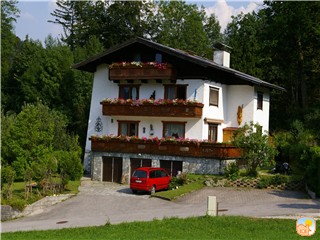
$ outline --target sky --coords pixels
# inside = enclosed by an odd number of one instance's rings
[[[32,40],[40,40],[42,43],[50,33],[54,38],[59,37],[63,34],[63,29],[59,24],[49,23],[48,20],[54,20],[53,16],[49,15],[57,8],[54,0],[47,1],[41,0],[35,0],[31,1],[25,0],[20,0],[17,5],[17,6],[20,11],[20,16],[15,24],[15,32],[18,37],[23,40],[25,39],[27,34]],[[218,19],[221,27],[223,31],[231,20],[231,16],[240,14],[241,12],[246,13],[259,9],[262,4],[262,0],[253,0],[249,1],[233,0],[229,1],[223,0],[195,1],[191,0],[187,0],[187,3],[197,4],[199,7],[203,5],[207,14],[214,13]]]

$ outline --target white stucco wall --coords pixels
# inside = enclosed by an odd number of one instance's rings
[[[254,105],[254,109],[255,109],[254,113],[253,120],[255,123],[259,123],[263,128],[263,132],[268,131],[269,131],[269,124],[270,104],[270,94],[268,89],[264,88],[257,87],[255,88]],[[258,91],[263,93],[263,107],[261,111],[261,109],[257,109],[257,93]]]

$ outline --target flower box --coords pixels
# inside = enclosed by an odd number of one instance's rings
[[[116,104],[105,102],[101,102],[103,115],[114,116],[145,116],[168,117],[182,117],[197,118],[201,118],[202,114],[203,104],[200,103],[192,105],[179,105],[181,104],[176,105],[170,104],[166,105],[162,105],[146,104],[142,105],[124,104]]]
[[[234,159],[240,157],[240,153],[239,149],[229,144],[219,143],[199,142],[190,140],[170,139],[161,139],[156,141],[152,139],[135,139],[120,137],[105,138],[101,137],[91,137],[91,147],[92,151],[101,152],[109,152],[132,153],[150,154],[163,155],[168,155],[190,157],[200,157],[218,159]]]
[[[142,79],[140,80],[163,79],[167,79],[172,80],[176,79],[176,73],[174,69],[171,64],[166,64],[165,67],[161,68],[157,67],[154,65],[148,64],[144,64],[146,65],[120,65],[112,66],[112,68],[109,68],[109,79],[112,80],[135,80]]]

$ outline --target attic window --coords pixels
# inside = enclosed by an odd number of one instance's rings
[[[257,92],[257,109],[263,110],[263,93],[261,92]]]
[[[162,63],[162,54],[158,53],[155,55],[155,62],[160,63]]]
[[[217,106],[218,108],[219,98],[219,88],[210,87],[209,105],[212,106]]]
[[[134,56],[134,61],[137,62],[141,62],[141,57],[140,53],[135,53]]]

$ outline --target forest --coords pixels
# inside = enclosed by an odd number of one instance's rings
[[[192,52],[200,56],[212,59],[213,43],[223,42],[232,48],[230,64],[232,68],[285,88],[285,92],[271,92],[270,133],[278,150],[277,161],[289,162],[295,172],[302,175],[312,190],[320,194],[320,5],[320,1],[265,1],[260,11],[234,16],[223,33],[215,15],[207,16],[204,8],[181,1],[81,1],[57,0],[57,7],[52,13],[51,23],[61,25],[65,31],[60,39],[48,35],[43,45],[39,40],[29,38],[21,39],[14,34],[14,23],[19,17],[19,11],[16,0],[3,0],[1,5],[1,114],[2,152],[1,156],[2,182],[11,182],[15,179],[25,181],[48,179],[57,172],[63,181],[80,178],[82,172],[81,161],[85,142],[90,104],[93,75],[72,69],[72,65],[124,41],[139,36],[172,47]]]

